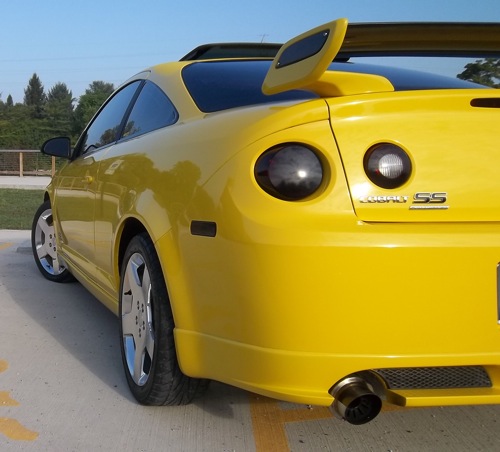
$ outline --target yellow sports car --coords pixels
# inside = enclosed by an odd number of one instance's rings
[[[383,401],[403,406],[500,403],[500,143],[500,91],[462,80],[352,61],[353,56],[456,55],[500,56],[500,24],[355,24],[339,19],[304,33],[283,45],[204,45],[180,61],[156,66],[129,79],[103,105],[72,149],[69,138],[58,137],[43,143],[43,153],[68,159],[54,177],[33,222],[32,243],[36,263],[44,277],[60,283],[74,277],[119,317],[123,363],[130,390],[141,404],[166,405],[188,403],[213,379],[264,395],[298,403],[330,406],[338,415],[357,425],[376,417]]]

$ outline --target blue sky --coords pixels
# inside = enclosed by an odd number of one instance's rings
[[[187,0],[148,0],[144,2],[127,0],[85,0],[16,0],[3,3],[0,9],[0,97],[4,102],[11,93],[15,102],[22,102],[25,88],[33,73],[37,72],[47,92],[56,82],[65,82],[77,99],[93,80],[103,80],[118,85],[130,76],[146,67],[165,61],[177,60],[197,45],[209,42],[234,41],[252,41],[283,42],[306,30],[339,17],[347,17],[350,22],[441,21],[500,22],[500,0],[344,0],[253,0],[249,2],[234,0],[193,1]]]

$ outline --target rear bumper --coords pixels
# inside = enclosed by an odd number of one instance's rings
[[[389,403],[401,406],[420,406],[486,404],[500,404],[500,357],[482,356],[437,355],[419,356],[372,356],[362,355],[354,356],[302,353],[265,349],[219,339],[177,329],[175,337],[178,354],[182,357],[182,369],[190,375],[207,377],[273,398],[298,403],[328,406],[332,404],[333,398],[328,391],[339,381],[347,376],[364,370],[390,368],[394,366],[408,368],[435,367],[438,371],[449,366],[476,366],[480,363],[491,363],[483,367],[491,382],[491,387],[465,388],[393,389],[386,387],[382,396]]]
[[[299,403],[330,405],[332,400],[329,390],[336,383],[351,374],[374,369],[482,366],[491,380],[491,386],[476,388],[389,388],[386,395],[389,402],[407,406],[500,403],[500,335],[497,268],[500,261],[499,225],[461,224],[356,224],[351,230],[339,228],[335,233],[306,233],[299,240],[288,230],[274,236],[271,242],[257,244],[228,241],[221,237],[197,242],[197,265],[188,266],[189,303],[174,307],[177,327],[174,336],[181,366],[188,375],[215,379],[265,395]]]

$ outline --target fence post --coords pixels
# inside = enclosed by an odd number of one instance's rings
[[[5,175],[12,175],[20,177],[24,177],[26,175],[54,175],[56,171],[56,159],[52,156],[52,161],[48,160],[44,160],[41,162],[39,158],[40,154],[40,150],[0,149],[0,174]],[[29,158],[31,154],[36,154],[34,159]],[[26,170],[24,167],[25,160],[26,160]],[[8,153],[9,157],[5,156],[3,155]],[[28,154],[28,160],[24,158]]]

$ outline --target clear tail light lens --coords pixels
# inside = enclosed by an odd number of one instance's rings
[[[388,143],[382,143],[374,146],[367,151],[364,158],[364,169],[369,179],[375,184],[383,188],[389,189],[396,188],[407,182],[411,175],[412,171],[412,164],[410,158],[403,149],[396,145]]]

